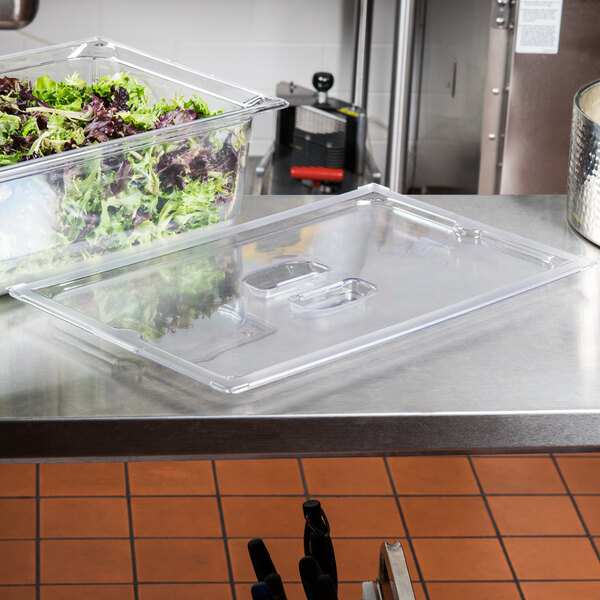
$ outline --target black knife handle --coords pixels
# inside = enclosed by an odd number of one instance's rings
[[[310,555],[316,559],[320,566],[324,574],[329,575],[332,579],[337,590],[337,569],[331,538],[325,533],[318,531],[311,531],[309,538],[309,545]]]
[[[251,588],[251,595],[253,600],[274,600],[270,589],[268,585],[263,582],[258,582],[253,584]]]
[[[264,581],[269,587],[274,600],[287,600],[281,576],[278,573],[274,572],[265,577]]]
[[[260,538],[254,538],[248,542],[248,550],[253,568],[258,581],[261,582],[269,575],[277,572],[269,553],[262,539]]]
[[[301,580],[307,600],[317,600],[317,581],[319,576],[323,574],[318,562],[313,556],[305,556],[299,560],[299,571]]]
[[[330,575],[337,590],[338,581],[336,561],[333,546],[330,535],[330,528],[328,520],[319,500],[315,499],[311,499],[303,502],[303,511],[305,519],[304,538],[304,550],[306,556],[314,556],[317,560],[324,574]]]
[[[303,502],[303,511],[306,523],[310,529],[323,531],[325,533],[330,534],[330,529],[329,524],[326,516],[322,508],[320,501],[316,499],[311,499]]]
[[[318,577],[317,582],[317,600],[337,600],[337,592],[335,584],[332,578],[328,574],[323,574]]]

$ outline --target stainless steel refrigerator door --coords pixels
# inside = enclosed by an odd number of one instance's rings
[[[596,0],[563,0],[559,45],[557,54],[513,53],[506,112],[506,125],[499,180],[494,191],[501,194],[566,194],[569,155],[569,144],[572,108],[574,95],[582,85],[600,77],[600,37],[598,25],[600,21],[600,3]],[[519,27],[519,11],[517,11],[517,35]]]
[[[477,192],[484,88],[488,63],[488,48],[490,29],[491,0],[397,0],[398,5],[388,145],[387,184],[394,190],[418,192],[473,193]]]

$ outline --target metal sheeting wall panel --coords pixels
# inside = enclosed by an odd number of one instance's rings
[[[418,132],[414,141],[415,153],[413,170],[408,177],[408,187],[422,191],[443,190],[458,193],[477,193],[484,90],[488,60],[487,55],[490,31],[491,2],[476,0],[427,0],[426,7],[422,62],[421,89],[413,93],[413,110],[418,109]]]
[[[596,0],[564,0],[560,36],[559,50],[557,54],[514,54],[508,100],[507,119],[499,194],[566,194],[571,119],[573,99],[578,89],[587,82],[600,78],[600,2]]]

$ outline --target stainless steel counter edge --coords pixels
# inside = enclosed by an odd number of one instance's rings
[[[419,416],[217,418],[82,419],[8,422],[0,421],[0,460],[105,457],[191,457],[196,456],[261,455],[368,454],[391,453],[406,454],[468,452],[466,453],[565,450],[593,450],[600,447],[600,413],[586,414],[555,414],[467,415]]]

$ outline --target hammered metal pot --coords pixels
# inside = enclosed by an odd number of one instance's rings
[[[577,92],[574,99],[571,133],[567,198],[567,220],[574,229],[593,243],[600,245],[600,79],[586,85]]]

